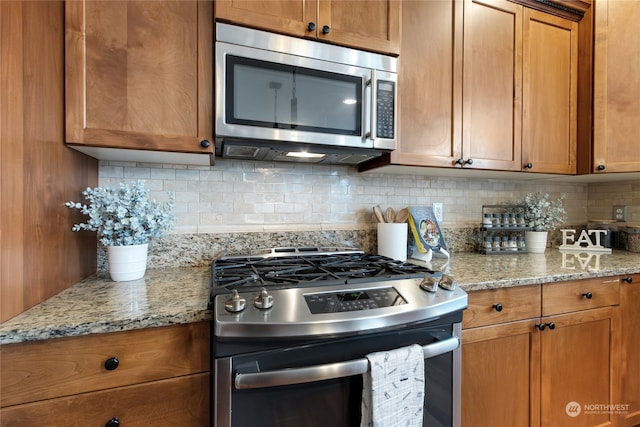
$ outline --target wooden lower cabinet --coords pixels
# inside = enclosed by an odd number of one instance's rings
[[[534,392],[539,389],[539,358],[540,334],[535,330],[534,321],[527,320],[498,325],[463,330],[462,361],[462,425],[466,427],[479,426],[511,427],[516,426],[539,425],[539,393]]]
[[[205,427],[210,425],[210,322],[193,323],[135,330],[3,345],[0,350],[0,426],[105,426],[117,427],[116,420],[126,426],[184,426]]]
[[[617,298],[609,298],[612,291],[617,292],[618,284],[600,278],[596,289],[594,281],[586,280],[584,286],[594,287],[593,297],[587,298],[576,292],[583,290],[576,281],[543,285],[540,293],[533,286],[528,290],[515,288],[473,292],[469,293],[469,306],[475,310],[476,315],[467,315],[463,323],[462,368],[462,426],[467,427],[492,425],[498,427],[529,426],[533,427],[610,426],[617,425],[618,414],[604,406],[620,402],[619,387],[620,324]],[[542,307],[537,316],[531,317],[530,310],[520,310],[524,303],[524,296],[538,301],[529,301],[529,307]],[[487,313],[485,325],[468,327],[478,323],[478,313]],[[553,302],[566,298],[569,308],[562,308]],[[516,312],[529,313],[529,318],[513,319]],[[580,298],[585,300],[586,309],[578,309],[579,303],[571,304]],[[505,313],[505,322],[496,324],[496,316]],[[511,289],[520,296],[512,299],[508,294]],[[502,304],[499,311],[494,308],[498,304]]]
[[[555,316],[543,317],[540,322],[548,326],[540,334],[540,366],[541,370],[540,405],[540,425],[545,427],[566,426],[614,426],[616,414],[601,406],[617,403],[618,359],[619,352],[618,315],[617,307],[609,307]],[[550,329],[549,325],[553,325],[554,329]]]
[[[620,288],[621,346],[621,396],[618,403],[629,406],[622,411],[620,425],[624,427],[640,426],[640,274],[621,276]]]
[[[116,426],[115,419],[123,426],[185,426],[200,427],[209,425],[209,410],[210,404],[209,393],[210,377],[208,373],[203,373],[142,384],[77,395],[3,408],[0,412],[1,425],[8,427],[14,426],[19,427],[40,426],[91,427]]]

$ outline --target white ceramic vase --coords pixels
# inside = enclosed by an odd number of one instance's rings
[[[529,253],[544,253],[547,245],[548,231],[525,231],[525,242],[526,248]]]
[[[117,282],[137,280],[144,276],[146,269],[147,262],[148,244],[140,244],[142,245],[119,246],[107,246],[107,252],[109,273],[112,280]]]

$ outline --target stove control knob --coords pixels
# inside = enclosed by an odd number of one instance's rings
[[[246,304],[246,300],[239,295],[237,290],[233,290],[232,295],[225,303],[225,309],[230,312],[235,313],[244,310]]]
[[[269,295],[266,289],[262,288],[260,292],[254,299],[254,306],[260,309],[270,309],[273,305],[273,296]]]
[[[438,287],[438,283],[433,277],[426,275],[425,276],[421,283],[420,284],[420,288],[428,292],[434,293],[437,291]]]
[[[440,285],[443,289],[451,291],[455,289],[457,285],[457,283],[452,277],[444,274],[440,280]]]

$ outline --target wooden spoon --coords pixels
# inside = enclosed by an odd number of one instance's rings
[[[399,223],[403,223],[407,221],[409,214],[409,209],[405,207],[398,211],[395,218],[395,222]]]
[[[385,219],[387,223],[394,223],[396,215],[394,210],[392,207],[388,207],[385,213]]]
[[[374,207],[373,205],[373,210],[374,216],[379,223],[386,223],[385,218],[381,209],[379,205],[375,205]]]

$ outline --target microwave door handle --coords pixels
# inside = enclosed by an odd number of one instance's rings
[[[369,130],[370,134],[370,140],[375,141],[377,137],[376,132],[376,127],[377,125],[376,120],[377,102],[376,104],[377,96],[376,79],[377,81],[376,70],[372,70],[371,78],[370,83],[370,103],[369,110],[370,120],[369,118],[370,128]]]
[[[363,140],[372,139],[372,129],[371,120],[372,114],[371,110],[372,102],[371,104],[372,94],[372,84],[373,80],[368,76],[363,76],[363,83],[362,118],[363,130],[362,134]]]
[[[363,358],[354,360],[299,368],[283,369],[266,372],[235,374],[235,389],[254,389],[297,384],[349,377],[366,373],[369,368],[368,359]],[[426,359],[450,352],[460,347],[460,340],[456,335],[448,338],[422,347]]]

